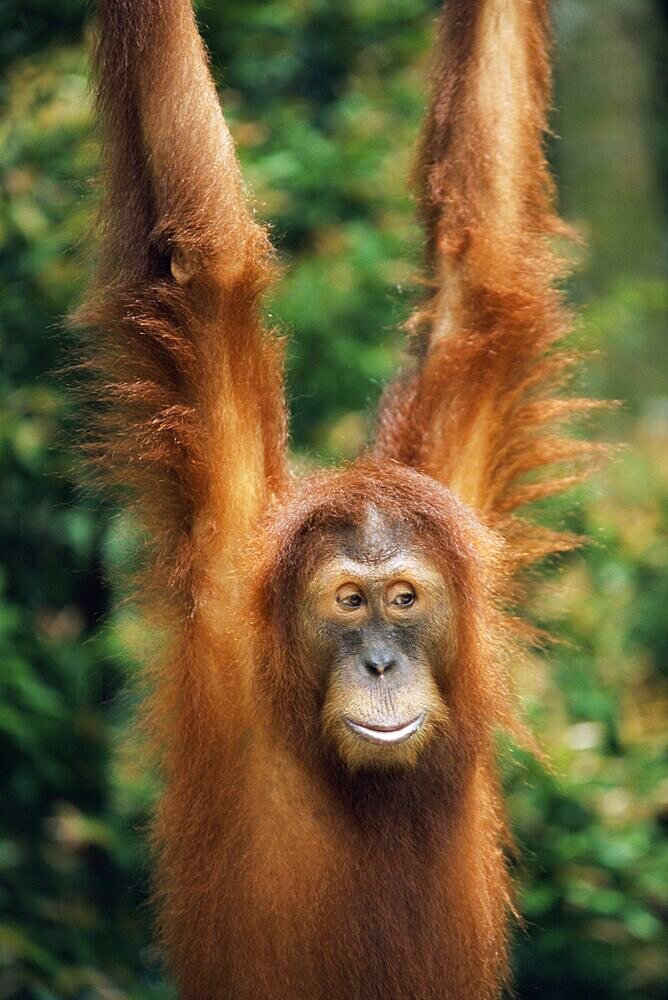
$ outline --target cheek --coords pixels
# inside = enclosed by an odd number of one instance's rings
[[[431,618],[396,628],[393,640],[400,651],[412,661],[430,672],[432,678],[439,684],[449,671],[453,657],[451,639],[444,621]]]
[[[454,659],[456,644],[455,640],[456,634],[453,616],[444,609],[426,618],[420,623],[415,635],[415,641],[430,664],[433,674],[439,682],[450,671]]]
[[[317,619],[312,614],[299,623],[299,649],[298,668],[310,685],[317,689],[322,704],[330,695],[330,689],[338,686],[335,679],[346,667],[351,664],[362,646],[362,636],[360,630],[342,630],[330,622]]]
[[[364,639],[362,630],[353,628],[344,629],[332,622],[322,621],[314,630],[315,652],[319,665],[328,675],[359,654],[362,648]]]

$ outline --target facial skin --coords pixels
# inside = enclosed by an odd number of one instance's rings
[[[372,511],[362,529],[332,537],[308,585],[301,613],[301,626],[309,658],[321,666],[324,694],[321,725],[326,738],[351,768],[410,766],[437,732],[448,726],[447,710],[436,680],[448,667],[451,614],[447,588],[443,576],[411,540],[392,530]]]

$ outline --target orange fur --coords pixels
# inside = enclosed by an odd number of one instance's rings
[[[563,434],[569,421],[598,405],[594,401],[563,397],[561,393],[576,359],[558,343],[571,328],[571,318],[556,284],[566,269],[550,244],[550,236],[570,234],[553,209],[554,192],[543,149],[550,89],[549,0],[449,0],[441,23],[432,102],[427,115],[418,172],[421,215],[426,228],[428,277],[433,289],[410,323],[414,363],[387,393],[380,415],[377,453],[420,468],[450,486],[507,539],[513,570],[578,542],[565,534],[543,530],[512,514],[527,502],[547,497],[581,481],[599,447]],[[566,463],[564,471],[554,471],[555,463]]]
[[[97,276],[76,323],[90,330],[87,366],[97,405],[88,450],[91,464],[107,482],[126,487],[147,542],[137,597],[155,641],[147,666],[153,690],[147,714],[166,782],[155,826],[159,936],[184,1000],[494,1000],[507,976],[507,921],[513,903],[502,850],[508,841],[494,762],[493,730],[515,722],[506,662],[515,642],[512,618],[503,611],[518,569],[574,541],[533,526],[514,512],[526,502],[555,492],[578,478],[580,471],[533,480],[525,476],[592,451],[553,430],[592,403],[562,398],[558,392],[572,359],[555,345],[569,325],[555,282],[562,269],[546,241],[561,228],[553,214],[551,184],[542,149],[549,85],[546,0],[450,0],[443,15],[432,104],[427,119],[419,173],[432,293],[413,319],[414,363],[385,396],[375,449],[348,468],[295,481],[288,473],[280,343],[262,327],[259,300],[273,272],[268,238],[247,207],[233,147],[217,102],[188,0],[99,0],[99,39],[94,60],[106,185]],[[351,774],[323,744],[318,727],[318,689],[295,634],[291,612],[327,527],[361,523],[370,506],[422,539],[451,589],[456,633],[453,668],[439,680],[448,718],[447,730],[406,771]]]

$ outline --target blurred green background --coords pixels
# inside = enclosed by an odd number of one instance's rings
[[[649,1000],[668,997],[668,576],[668,407],[665,260],[668,122],[665,64],[668,17],[663,0],[563,0],[558,9],[557,107],[551,155],[560,183],[562,211],[588,239],[569,291],[582,308],[577,338],[591,353],[583,387],[599,396],[621,398],[624,408],[598,421],[596,434],[628,445],[607,471],[569,502],[549,509],[592,537],[592,546],[535,578],[533,614],[565,640],[547,656],[521,671],[517,686],[554,764],[554,774],[510,750],[503,757],[511,816],[523,857],[517,866],[527,927],[516,935],[517,997]],[[91,129],[86,72],[87,21],[84,0],[0,0],[0,339],[2,350],[0,525],[0,998],[144,998],[169,996],[150,937],[142,830],[151,793],[150,779],[116,752],[130,705],[121,690],[132,623],[112,607],[104,574],[123,552],[120,519],[77,492],[72,471],[72,404],[54,371],[63,360],[62,318],[85,283],[97,150]],[[287,268],[269,309],[275,323],[291,337],[289,372],[295,449],[307,458],[349,455],[367,433],[370,411],[400,352],[397,328],[409,312],[419,260],[419,236],[405,184],[422,107],[435,3],[421,0],[210,0],[199,12],[244,168]]]

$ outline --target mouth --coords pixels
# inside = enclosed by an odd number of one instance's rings
[[[416,733],[424,721],[425,713],[423,712],[413,720],[399,727],[385,726],[374,726],[364,725],[346,717],[345,722],[357,735],[370,742],[381,745],[394,745],[404,742]]]

